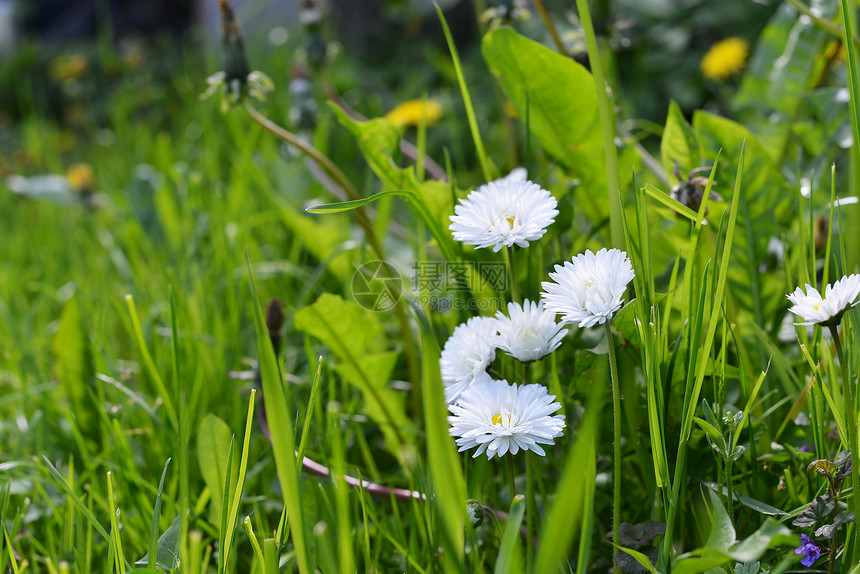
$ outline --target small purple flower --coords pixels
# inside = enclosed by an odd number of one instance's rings
[[[800,563],[807,567],[811,567],[815,561],[820,557],[820,548],[808,538],[806,534],[801,534],[801,543],[799,547],[794,550],[795,554],[802,555],[804,556]]]

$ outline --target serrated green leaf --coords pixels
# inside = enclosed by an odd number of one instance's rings
[[[810,527],[818,523],[826,521],[835,508],[834,501],[826,494],[814,499],[795,519],[792,524],[799,527]]]
[[[332,294],[323,294],[312,304],[296,312],[294,326],[314,337],[331,349],[340,363],[336,368],[343,377],[361,391],[368,413],[379,426],[386,438],[386,443],[395,456],[402,457],[401,446],[412,442],[413,434],[402,431],[414,426],[404,412],[405,396],[388,387],[389,378],[398,354],[379,347],[378,342],[384,328],[375,314],[362,308],[357,304]]]
[[[691,125],[685,119],[677,103],[671,100],[661,142],[661,159],[662,165],[670,181],[673,185],[678,183],[678,179],[675,175],[675,167],[676,161],[682,178],[685,178],[690,171],[699,166],[700,161],[699,144],[696,134]]]

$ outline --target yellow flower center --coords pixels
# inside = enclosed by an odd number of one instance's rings
[[[493,415],[492,420],[493,425],[500,425],[504,427],[510,427],[514,426],[519,423],[519,418],[515,424],[513,418],[513,414],[508,410],[506,409],[501,412],[497,414]]]

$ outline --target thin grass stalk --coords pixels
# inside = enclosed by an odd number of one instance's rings
[[[347,193],[352,201],[361,201],[361,197],[350,181],[330,159],[310,144],[270,120],[261,114],[246,100],[244,104],[244,108],[252,119],[269,132],[280,139],[294,146],[320,164],[343,188]],[[391,297],[399,303],[394,308],[402,339],[411,381],[416,387],[420,386],[421,379],[419,372],[418,359],[416,355],[413,335],[404,308],[405,303],[398,294],[393,292],[389,282],[384,282],[384,286],[389,292]],[[382,245],[371,222],[362,206],[356,208],[356,220],[365,232],[366,239],[374,253],[382,261],[387,261]],[[384,265],[380,267],[388,278],[392,278],[388,273],[388,267]]]
[[[489,182],[493,179],[492,174],[491,165],[488,159],[478,127],[476,117],[468,89],[463,72],[458,52],[448,25],[441,8],[437,4],[436,8],[448,45],[460,89],[463,102],[466,112],[470,130],[485,181]]]
[[[613,408],[613,503],[612,526],[613,544],[619,544],[620,538],[620,531],[621,451],[620,392],[618,378],[616,352],[612,335],[610,320],[603,323],[609,350],[609,360]],[[614,551],[613,553],[613,565],[614,563]]]
[[[545,25],[557,47],[558,51],[566,57],[570,57],[570,54],[566,48],[562,40],[544,5],[542,0],[534,0],[534,4],[540,15]]]
[[[620,183],[618,164],[618,156],[615,142],[616,130],[616,120],[613,106],[606,89],[606,82],[598,45],[592,22],[587,0],[575,0],[585,36],[589,61],[594,78],[599,113],[603,138],[610,212],[610,232],[611,246],[620,249],[624,249],[625,243],[622,221],[622,207],[619,199]]]
[[[169,313],[172,341],[172,359],[174,383],[174,394],[177,406],[179,450],[179,503],[180,525],[180,556],[186,555],[188,549],[187,544],[188,522],[187,518],[188,506],[189,479],[188,470],[188,419],[186,397],[182,383],[180,367],[178,329],[177,330],[175,295],[172,287],[169,287]]]
[[[509,273],[511,284],[511,296],[513,302],[519,302],[519,291],[517,283],[517,277],[514,258],[513,246],[508,246],[505,251],[506,257],[506,261]]]
[[[512,501],[516,494],[515,483],[515,472],[513,460],[513,456],[509,455],[505,457],[507,461],[507,471],[508,477],[509,495]]]
[[[860,174],[857,173],[860,169],[860,70],[858,70],[858,60],[856,42],[851,41],[854,37],[854,28],[856,24],[856,3],[848,0],[841,0],[841,13],[843,21],[843,41],[845,45],[847,70],[851,108],[851,117],[853,140],[850,169],[852,187],[855,195],[860,195]],[[851,242],[849,249],[852,259],[845,262],[853,267],[857,264],[858,250],[858,243],[856,240]],[[848,221],[855,224],[858,220],[856,207],[852,212],[855,216]],[[860,533],[857,533],[856,542],[860,543]],[[855,549],[854,556],[856,560],[858,549]]]
[[[852,382],[849,377],[848,368],[839,333],[838,325],[830,325],[829,329],[835,345],[841,369],[843,400],[845,404],[845,418],[848,434],[849,450],[855,463],[851,465],[851,471],[853,494],[848,500],[848,510],[856,515],[857,501],[858,492],[860,492],[860,465],[856,464],[857,458],[856,453],[860,452],[857,447],[857,428],[855,420],[855,394]],[[860,543],[860,529],[855,527],[852,553],[846,556],[846,563],[853,565],[856,561],[857,548]]]

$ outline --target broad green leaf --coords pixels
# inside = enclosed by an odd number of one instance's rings
[[[712,531],[706,546],[695,550],[682,557],[671,572],[690,574],[707,571],[712,568],[721,566],[730,561],[741,562],[751,562],[758,559],[770,547],[785,545],[795,545],[797,540],[790,530],[775,520],[768,518],[759,529],[747,538],[735,545],[735,530],[717,494],[707,490],[710,501],[709,513],[712,520]]]
[[[735,492],[733,494],[740,504],[767,516],[776,516],[787,515],[788,513],[784,511],[748,496]],[[727,489],[725,485],[720,485],[715,482],[702,480],[697,478],[700,483],[723,496],[727,496]]]
[[[686,178],[687,174],[693,169],[700,166],[699,143],[693,128],[685,119],[677,103],[673,101],[670,104],[666,122],[663,132],[660,149],[662,165],[670,181],[673,185],[678,183],[678,178],[674,175],[676,161],[682,178]]]
[[[65,395],[69,397],[71,411],[79,427],[86,434],[91,436],[100,429],[93,414],[93,407],[87,395],[87,389],[94,375],[94,371],[88,335],[84,327],[77,295],[73,295],[65,304],[60,317],[59,326],[52,342],[52,347],[55,359],[54,370]]]
[[[828,34],[817,26],[810,18],[800,15],[792,5],[786,2],[780,6],[758,39],[747,71],[733,103],[735,109],[743,114],[744,123],[758,135],[772,159],[777,160],[782,153],[793,116],[809,86],[810,78],[819,64],[817,57]],[[833,18],[838,3],[832,0],[812,0],[807,2],[811,10],[827,21]]]
[[[693,420],[708,436],[712,442],[716,443],[719,448],[721,453],[725,454],[727,449],[722,435],[719,430],[710,423],[698,417],[694,417]]]
[[[321,341],[335,354],[340,363],[336,368],[343,377],[362,392],[368,415],[379,425],[393,454],[400,457],[404,454],[401,450],[403,445],[412,442],[412,433],[402,431],[414,426],[404,412],[405,395],[388,387],[389,378],[397,358],[397,353],[388,351],[377,344],[384,328],[376,314],[364,309],[357,304],[332,294],[322,294],[315,303],[298,311],[295,316],[295,327]]]
[[[501,27],[490,32],[483,38],[482,51],[485,61],[507,97],[514,106],[520,118],[528,116],[531,135],[552,158],[563,164],[571,175],[580,179],[584,193],[604,199],[607,185],[603,145],[594,80],[591,74],[577,62],[520,35],[510,29]],[[609,213],[604,201],[601,206],[603,216]]]
[[[726,174],[735,172],[743,147],[744,151],[743,172],[737,176],[743,180],[743,192],[739,197],[738,228],[729,268],[729,293],[744,309],[754,313],[753,317],[762,321],[783,305],[784,281],[778,274],[772,273],[765,275],[759,274],[759,264],[766,258],[768,241],[779,232],[796,205],[783,178],[755,136],[740,124],[699,110],[694,116],[693,123],[701,145],[703,161],[712,161],[720,151],[718,172]],[[727,198],[728,183],[721,178],[721,185],[716,189]]]
[[[198,463],[205,482],[211,493],[211,514],[214,523],[218,523],[221,512],[222,501],[224,496],[225,473],[228,466],[228,456],[232,436],[232,432],[226,423],[214,414],[210,413],[203,418],[198,429],[198,439],[197,443]],[[236,472],[231,473],[231,490],[235,485],[238,474],[238,453],[234,453],[232,467]]]
[[[709,538],[706,544],[708,548],[716,549],[725,552],[736,542],[736,533],[730,517],[728,515],[719,497],[713,491],[707,490],[710,500],[710,505],[709,514],[711,518],[712,528]]]
[[[177,516],[171,524],[158,539],[156,554],[156,564],[161,567],[169,571],[177,568],[179,564],[179,557],[180,516]],[[145,556],[135,562],[136,565],[143,565],[147,564],[149,557],[149,552]],[[135,574],[146,571],[142,569],[135,569]]]
[[[728,555],[737,562],[751,562],[761,557],[767,549],[777,546],[795,546],[797,542],[797,536],[792,534],[789,529],[774,519],[768,518],[758,530],[732,548]]]

